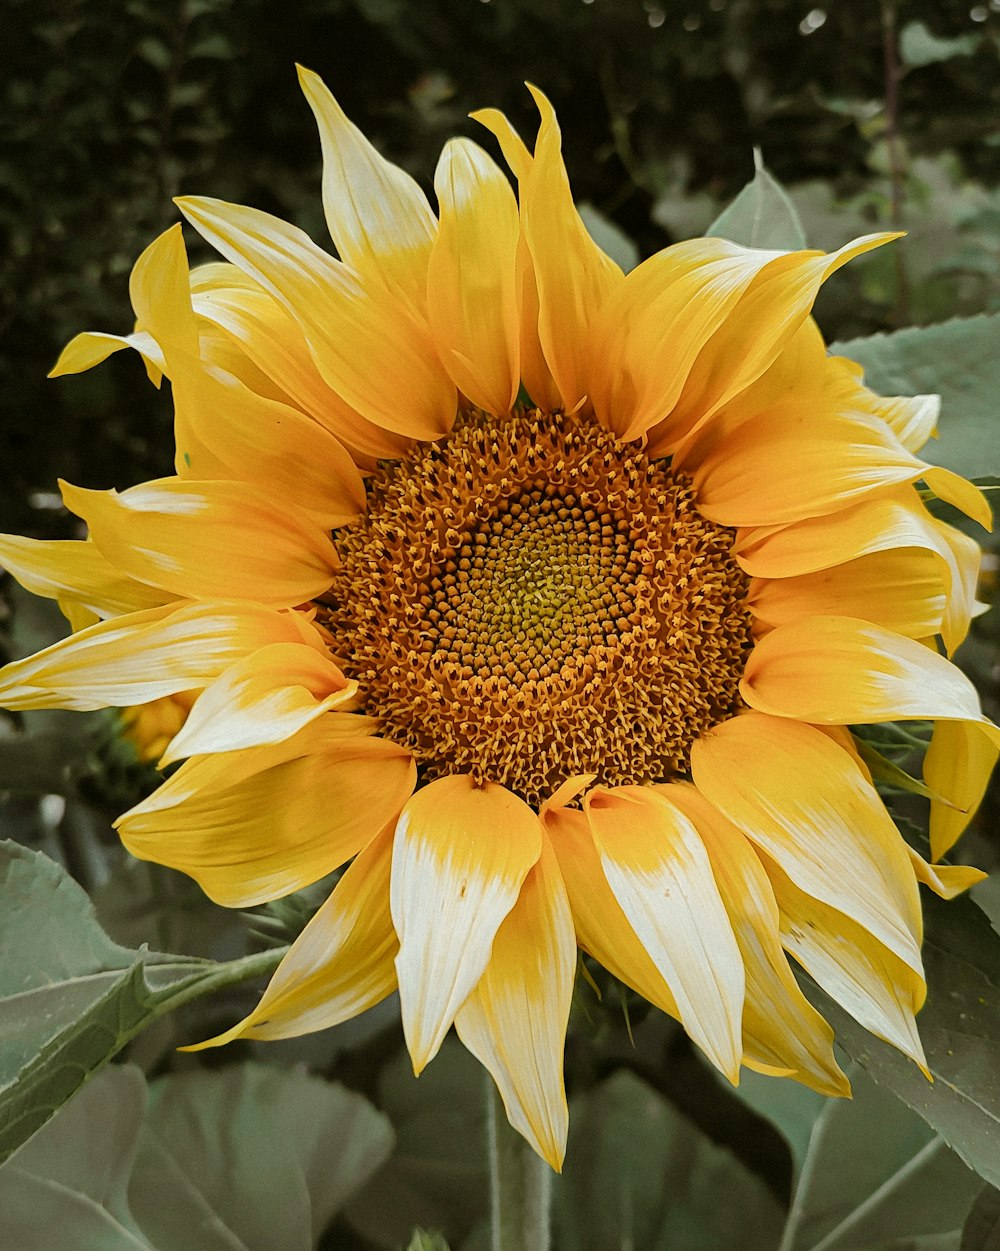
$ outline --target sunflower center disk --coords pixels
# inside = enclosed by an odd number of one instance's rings
[[[473,416],[460,423],[446,440],[373,474],[364,522],[335,534],[343,566],[321,607],[346,672],[359,681],[368,714],[381,718],[383,735],[414,750],[427,779],[456,771],[503,784],[532,804],[540,803],[569,775],[594,772],[604,784],[648,783],[685,774],[691,742],[738,708],[738,682],[751,641],[745,577],[731,555],[733,533],[703,518],[695,508],[688,479],[586,419],[528,410],[501,419]]]

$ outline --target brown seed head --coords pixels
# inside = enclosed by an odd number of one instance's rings
[[[647,783],[685,774],[691,742],[739,707],[737,687],[751,639],[745,577],[731,555],[733,533],[699,515],[688,479],[586,418],[519,410],[501,419],[474,413],[438,444],[423,447],[409,460],[380,467],[369,483],[367,516],[334,536],[344,564],[323,603],[341,665],[360,685],[366,712],[381,719],[383,735],[414,750],[426,778],[459,772],[502,784],[536,805],[571,774],[594,773],[603,784]]]

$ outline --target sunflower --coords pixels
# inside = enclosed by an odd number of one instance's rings
[[[149,246],[131,275],[134,333],[78,335],[53,373],[80,371],[127,345],[140,351],[153,382],[170,377],[176,414],[176,474],[119,492],[61,487],[88,538],[56,543],[4,538],[0,557],[31,590],[60,599],[75,633],[0,674],[0,700],[7,708],[136,706],[193,692],[190,710],[159,762],[180,767],[117,823],[129,851],[191,874],[216,902],[241,909],[275,899],[348,865],[247,1018],[208,1043],[282,1038],[338,1024],[397,991],[414,1071],[430,1062],[451,1026],[494,1076],[512,1123],[555,1168],[562,1163],[567,1125],[562,1056],[579,947],[671,1016],[733,1083],[742,1065],[846,1094],[828,1025],[798,990],[789,955],[869,1030],[925,1065],[914,1018],[924,996],[918,882],[950,897],[982,875],[939,863],[982,796],[1000,738],[950,659],[976,611],[977,544],[926,511],[931,493],[988,527],[990,512],[976,487],[917,456],[936,424],[935,397],[877,398],[849,361],[828,357],[810,311],[820,285],[844,263],[894,237],[869,235],[833,253],[759,251],[710,237],[670,246],[625,275],[590,238],[573,203],[551,104],[532,88],[541,123],[532,153],[498,111],[474,115],[497,140],[519,190],[484,150],[464,137],[447,143],[436,172],[437,217],[416,182],[373,150],[314,73],[299,72],[322,137],[324,204],[336,258],[298,229],[255,209],[194,197],[178,201],[184,216],[226,260],[189,271],[179,224]],[[849,727],[900,719],[935,722],[923,774],[931,792],[931,863],[905,843],[883,805]]]

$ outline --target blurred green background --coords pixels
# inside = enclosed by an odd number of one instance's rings
[[[0,230],[8,237],[0,265],[0,384],[4,399],[0,528],[43,535],[65,535],[67,520],[50,498],[57,475],[90,487],[122,486],[169,470],[169,402],[146,385],[139,360],[126,353],[87,375],[49,382],[45,376],[65,341],[81,329],[130,330],[126,275],[140,250],[177,216],[170,197],[184,191],[247,202],[291,219],[325,242],[319,198],[319,144],[292,68],[297,59],[323,75],[350,115],[381,148],[429,187],[440,146],[454,132],[493,141],[465,115],[484,104],[502,107],[529,138],[536,122],[523,79],[538,83],[557,105],[574,192],[633,240],[641,256],[705,228],[751,174],[753,145],[793,195],[814,244],[834,247],[860,232],[902,223],[912,232],[907,242],[836,278],[819,311],[831,339],[1000,307],[1000,0],[839,0],[824,7],[817,0],[268,0],[3,0],[5,73],[0,88]]]
[[[502,108],[530,141],[537,125],[523,79],[538,83],[557,106],[573,189],[605,247],[635,258],[705,229],[752,175],[754,145],[794,200],[812,245],[832,248],[868,230],[906,227],[908,240],[840,273],[823,294],[816,314],[831,340],[1000,309],[1000,0],[818,0],[267,0],[1,0],[6,73],[0,86],[0,369],[0,529],[53,538],[74,533],[54,491],[57,476],[101,489],[171,472],[170,396],[149,386],[139,358],[124,352],[85,376],[45,379],[63,344],[80,330],[131,330],[127,277],[136,255],[177,216],[170,199],[183,191],[247,202],[296,222],[324,244],[318,143],[311,114],[295,83],[295,60],[319,72],[367,135],[429,190],[442,142],[459,132],[493,143],[466,115],[485,104]],[[638,1176],[649,1164],[634,1125],[644,1115],[647,1136],[679,1117],[663,1178],[675,1190],[723,1168],[714,1153],[726,1151],[730,1207],[693,1188],[699,1225],[743,1205],[757,1214],[761,1246],[770,1246],[793,1187],[796,1139],[781,1117],[811,1125],[817,1109],[788,1083],[745,1082],[738,1096],[717,1082],[680,1032],[594,969],[604,1001],[581,983],[567,1059],[580,1160],[588,1137],[597,1143],[594,1171],[633,1153]],[[482,1076],[462,1050],[451,1046],[412,1093],[394,1005],[320,1036],[267,1047],[242,1045],[197,1061],[172,1048],[232,1023],[255,999],[241,988],[143,1036],[127,1054],[153,1076],[243,1058],[312,1068],[364,1093],[392,1115],[398,1153],[323,1243],[324,1248],[393,1248],[420,1221],[477,1251],[485,1198],[479,1126],[458,1114],[478,1101]],[[224,958],[295,934],[323,891],[247,918],[212,906],[186,877],[123,857],[109,820],[154,784],[117,742],[114,717],[42,713],[29,735],[0,734],[5,833],[60,860],[93,897],[101,923],[119,941]],[[564,1191],[562,1245],[586,1251],[614,1243],[618,1209],[586,1206],[592,1175],[582,1170]],[[996,610],[980,621],[961,655],[995,717],[998,662]],[[31,651],[60,629],[59,615],[20,593],[0,650]],[[967,842],[968,858],[989,868],[996,864],[994,798]],[[606,1214],[607,1239],[585,1228],[595,1212]],[[864,1101],[874,1122],[909,1125]],[[209,253],[187,232],[194,259]]]

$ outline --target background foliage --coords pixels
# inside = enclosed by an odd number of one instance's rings
[[[322,241],[318,141],[291,67],[297,59],[322,74],[363,131],[429,188],[438,150],[454,132],[483,137],[466,113],[486,104],[502,107],[527,136],[535,125],[522,79],[538,82],[557,105],[573,185],[604,245],[633,258],[705,229],[752,175],[754,145],[788,193],[811,245],[830,248],[863,231],[905,226],[909,239],[838,275],[817,310],[828,337],[842,340],[1000,310],[1000,0],[837,0],[527,0],[5,0],[5,76],[0,85],[0,226],[9,241],[0,258],[1,528],[48,537],[73,533],[54,493],[57,474],[89,487],[123,486],[170,470],[169,396],[152,390],[129,353],[82,377],[45,381],[60,347],[79,329],[129,330],[126,278],[136,254],[176,216],[169,198],[186,191],[252,203],[296,222]],[[156,782],[120,739],[114,717],[49,713],[0,723],[1,833],[17,844],[3,862],[31,916],[66,902],[48,947],[24,915],[0,919],[8,980],[0,989],[0,1145],[21,1141],[25,1058],[44,1048],[29,1080],[57,1108],[84,1046],[91,1068],[124,1045],[131,1068],[112,1067],[0,1169],[0,1228],[17,1230],[23,1251],[53,1246],[54,1195],[81,1248],[333,1248],[356,1251],[406,1246],[416,1228],[439,1231],[464,1251],[486,1248],[481,1072],[461,1048],[448,1046],[417,1084],[411,1080],[393,1004],[336,1030],[298,1041],[185,1056],[173,1048],[228,1026],[256,1000],[240,960],[262,969],[321,900],[321,890],[246,917],[211,906],[187,878],[123,857],[109,821]],[[980,1082],[977,1108],[956,1113],[978,1146],[913,1113],[895,1097],[919,1099],[866,1055],[880,1086],[859,1077],[855,1104],[829,1103],[797,1087],[747,1076],[737,1092],[719,1084],[678,1030],[593,968],[601,999],[581,980],[566,1063],[574,1104],[569,1163],[555,1201],[560,1251],[714,1249],[742,1241],[749,1251],[975,1251],[1000,1245],[998,1196],[967,1166],[1000,1151],[1000,1092]],[[997,1059],[979,1045],[996,1032],[1000,976],[997,934],[962,915],[937,936],[928,963],[943,970],[939,998],[967,996],[974,1013],[953,1071],[953,1017],[927,1019],[945,1084]],[[980,320],[975,350],[949,383],[981,441],[995,413],[996,324]],[[930,347],[953,362],[960,343],[913,333],[882,349],[858,347],[875,385],[920,388]],[[61,618],[7,585],[7,653],[32,651],[62,631]],[[960,657],[997,714],[996,611],[981,619]],[[996,800],[989,800],[964,848],[973,863],[996,867]],[[72,1027],[28,1012],[23,994],[76,995]],[[80,1164],[96,1116],[104,1126],[108,1156]],[[161,1183],[184,1221],[170,1230],[149,1191]],[[269,1206],[243,1203],[266,1183],[287,1221],[276,1231]],[[211,1144],[200,1164],[183,1169],[184,1133]],[[42,850],[69,873],[54,875],[24,849]],[[988,883],[978,896],[995,921],[997,892]],[[216,1159],[229,1171],[192,1183]],[[901,805],[900,818],[921,820],[919,807]],[[960,968],[970,942],[980,965]]]

